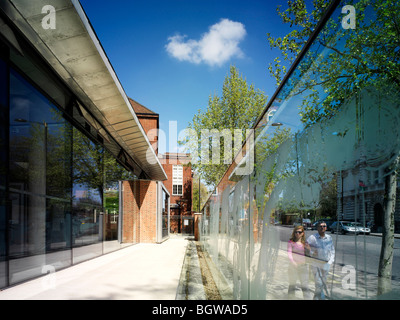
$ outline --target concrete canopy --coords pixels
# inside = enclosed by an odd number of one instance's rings
[[[109,61],[82,7],[78,0],[34,0],[0,0],[2,9],[16,26],[25,36],[77,97],[125,151],[136,163],[142,171],[134,174],[148,179],[160,181],[166,180],[167,176],[154,151]],[[55,29],[47,28],[43,26],[50,15],[50,11],[41,11],[49,4],[54,7]]]

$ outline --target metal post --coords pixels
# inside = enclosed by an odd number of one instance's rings
[[[198,212],[200,212],[200,200],[201,198],[200,191],[201,193],[200,189],[201,191],[200,186],[200,181],[201,183],[200,177],[200,173],[199,175],[199,201],[198,208]]]

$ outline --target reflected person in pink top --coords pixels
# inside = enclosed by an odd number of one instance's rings
[[[308,300],[311,298],[309,288],[308,286],[309,276],[308,264],[306,262],[306,251],[310,249],[305,239],[305,232],[303,226],[296,226],[293,231],[287,247],[289,262],[289,271],[288,269],[289,282],[288,295],[289,299],[294,299],[295,295],[295,288],[298,279],[300,281],[304,299]]]

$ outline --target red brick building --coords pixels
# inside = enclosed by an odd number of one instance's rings
[[[162,181],[154,181],[138,178],[137,180],[129,181],[123,181],[121,187],[121,200],[123,208],[122,235],[122,241],[126,243],[140,243],[138,242],[152,243],[165,241],[169,235],[169,194]],[[158,141],[159,115],[129,97],[129,101],[155,153],[158,154]]]
[[[192,212],[192,199],[193,177],[192,169],[190,163],[190,154],[184,153],[166,153],[159,156],[160,161],[169,179],[163,182],[170,195],[170,229],[172,233],[181,233],[182,231],[186,233],[191,233],[193,213]]]
[[[159,119],[159,114],[156,113],[144,106],[129,97],[129,101],[133,108],[148,138],[157,155],[158,153],[158,141]]]
[[[164,181],[153,181],[142,179],[122,182],[122,203],[123,207],[122,236],[122,241],[131,243],[146,242],[152,243],[165,241],[169,236],[170,233],[192,232],[192,214],[191,210],[192,198],[192,170],[189,164],[190,158],[188,154],[167,153],[164,155],[158,155],[158,144],[159,114],[158,114],[130,98],[129,101],[134,110],[139,121],[162,165],[168,179]]]
[[[122,224],[123,228],[122,237],[122,241],[126,243],[159,243],[168,239],[169,213],[168,207],[169,201],[169,196],[164,187],[162,182],[141,180],[136,180],[132,181],[122,181],[123,220]]]

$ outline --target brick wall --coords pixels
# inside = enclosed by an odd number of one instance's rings
[[[157,240],[156,236],[157,220],[157,183],[154,181],[140,181],[140,204],[141,202],[140,211],[140,242],[149,243],[153,243]]]
[[[176,204],[178,200],[184,200],[182,209],[181,210],[181,214],[190,214],[192,210],[192,169],[190,165],[184,165],[187,164],[187,160],[181,161],[176,158],[169,158],[168,154],[163,156],[162,161],[162,165],[167,176],[169,180],[163,181],[164,185],[170,194],[170,204]],[[177,196],[173,195],[172,178],[173,165],[183,165],[183,196]]]
[[[128,242],[148,242],[153,243],[157,241],[157,181],[150,181],[138,180],[136,181],[124,182],[123,211],[123,241]],[[158,154],[158,133],[155,129],[159,129],[159,115],[131,98],[128,98],[146,135],[156,154]]]
[[[134,110],[153,148],[158,155],[158,133],[154,132],[153,134],[149,134],[149,131],[153,129],[159,129],[159,115],[131,98],[128,98],[132,107]]]
[[[122,241],[125,243],[135,243],[139,242],[139,205],[137,193],[139,189],[139,185],[138,181],[124,181],[122,185],[123,189],[123,224]]]
[[[172,206],[170,212],[171,217],[170,222],[170,231],[173,233],[177,233],[182,231],[182,221],[179,217],[192,214],[192,169],[190,165],[187,165],[190,160],[188,154],[165,153],[161,157],[161,162],[168,179],[168,180],[162,182],[170,195],[170,203]],[[173,195],[173,178],[172,180],[173,165],[183,165],[183,195]],[[180,209],[174,206],[180,202]]]
[[[156,242],[157,228],[157,182],[151,181],[136,180],[134,181],[123,181],[123,226],[122,239],[124,243],[137,243],[141,242],[148,243],[152,243]]]
[[[158,154],[158,138],[157,134],[158,134],[155,130],[151,131],[150,130],[154,129],[158,129],[158,116],[154,116],[150,115],[148,116],[138,115],[138,118],[148,138],[150,143],[157,154]]]

